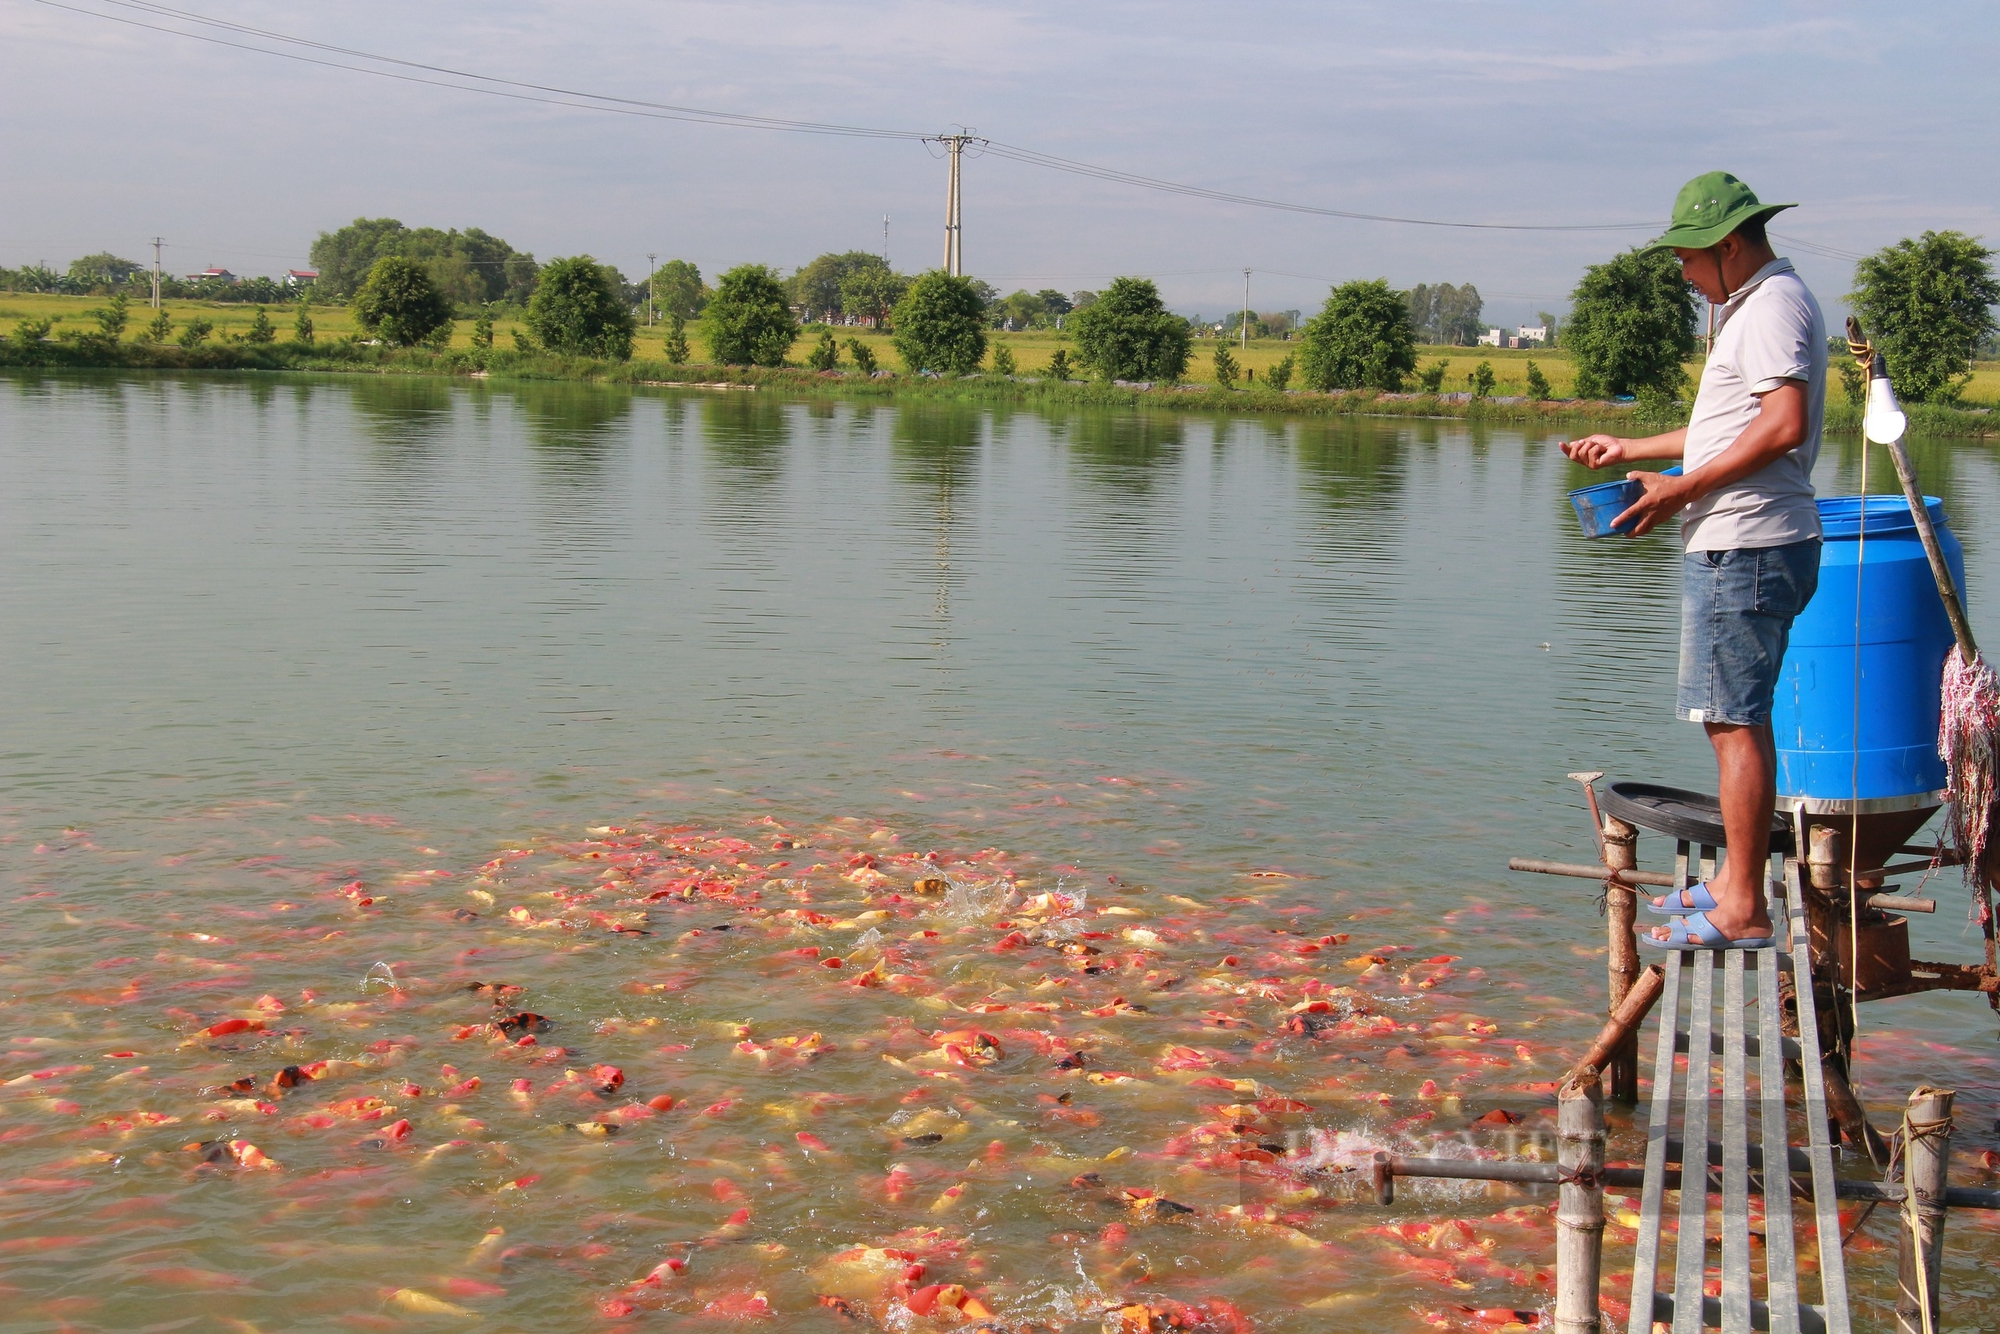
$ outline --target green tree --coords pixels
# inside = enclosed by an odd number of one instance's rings
[[[1496,383],[1496,377],[1490,362],[1480,361],[1470,376],[1470,385],[1473,398],[1480,399],[1490,397]]]
[[[1532,359],[1526,362],[1526,381],[1527,395],[1531,401],[1540,402],[1547,401],[1551,396],[1551,386],[1546,376]]]
[[[1450,364],[1449,359],[1443,359],[1418,371],[1416,377],[1420,391],[1425,394],[1436,395],[1441,391],[1444,378]]]
[[[529,304],[525,322],[538,342],[551,351],[624,361],[631,357],[635,324],[633,314],[611,271],[586,255],[553,260],[541,269],[537,288]]]
[[[1074,309],[1074,304],[1069,297],[1053,289],[1042,289],[1036,295],[1047,315],[1052,318],[1066,316]]]
[[[685,320],[698,317],[713,294],[703,281],[698,267],[686,260],[672,260],[663,265],[651,275],[649,286],[657,309],[669,315],[678,314]]]
[[[526,301],[534,289],[538,270],[532,255],[515,251],[506,241],[475,228],[444,230],[429,227],[412,229],[393,218],[358,219],[334,232],[321,232],[310,248],[311,261],[320,274],[316,287],[335,300],[344,299],[358,291],[377,262],[386,257],[404,257],[420,262],[429,274],[434,286],[449,299],[468,305],[497,300]]]
[[[686,333],[686,320],[679,309],[673,309],[668,316],[668,327],[664,342],[664,356],[670,365],[685,365],[691,356],[691,348]]]
[[[1184,377],[1191,350],[1191,333],[1187,321],[1167,311],[1153,282],[1144,278],[1117,277],[1102,294],[1077,293],[1075,314],[1066,322],[1074,336],[1079,362],[1105,379],[1177,382]]]
[[[1383,280],[1351,281],[1332,289],[1320,313],[1304,325],[1300,372],[1307,387],[1325,392],[1337,389],[1370,388],[1391,392],[1400,390],[1403,378],[1416,368],[1415,339],[1408,308],[1400,295]]]
[[[893,311],[895,345],[907,368],[949,374],[968,374],[978,370],[986,349],[986,305],[972,280],[932,270],[916,278]]]
[[[293,341],[301,345],[312,345],[315,340],[315,328],[310,312],[310,302],[302,297],[298,304],[293,329]]]
[[[376,261],[350,303],[360,329],[395,347],[413,347],[425,343],[441,326],[448,325],[453,317],[450,303],[433,282],[428,270],[418,260],[392,255]]]
[[[68,267],[66,277],[73,290],[87,292],[101,288],[113,288],[130,281],[143,268],[139,263],[104,252],[100,252],[75,259]]]
[[[178,345],[184,349],[192,350],[206,341],[213,331],[213,324],[206,319],[194,318],[186,324],[176,341]]]
[[[798,335],[798,326],[790,309],[784,284],[767,265],[742,264],[721,275],[714,295],[705,309],[704,321],[712,358],[721,364],[779,366]]]
[[[858,371],[867,375],[873,375],[877,368],[877,360],[871,347],[853,336],[846,343]]]
[[[828,319],[844,310],[843,288],[849,279],[864,272],[873,271],[888,274],[888,265],[880,255],[861,251],[822,254],[799,270],[790,281],[794,303],[801,306],[810,320]]]
[[[1404,294],[1417,338],[1425,342],[1458,346],[1473,346],[1483,327],[1481,320],[1483,301],[1475,286],[1469,283],[1461,286],[1444,283],[1435,285],[1419,284]]]
[[[254,318],[250,328],[244,336],[244,341],[254,344],[267,345],[275,342],[276,332],[265,307],[259,304],[256,308]]]
[[[1017,373],[1017,363],[1011,348],[996,341],[992,353],[992,367],[995,374],[1012,378]]]
[[[490,309],[482,307],[475,319],[470,338],[471,345],[477,349],[490,349],[493,343],[494,333],[494,324]]]
[[[1681,364],[1696,352],[1694,289],[1684,280],[1673,252],[1631,250],[1588,268],[1572,295],[1572,311],[1561,335],[1576,368],[1576,392],[1585,399],[1635,394],[1649,388],[1669,395],[1681,389],[1686,377]]]
[[[511,332],[515,350],[522,353],[531,353],[537,350],[536,343],[526,330],[516,327]]]
[[[1225,390],[1231,388],[1238,375],[1239,368],[1226,343],[1218,343],[1214,353],[1214,373],[1217,384]]]
[[[1267,373],[1267,383],[1270,389],[1277,392],[1286,392],[1295,369],[1295,355],[1288,353],[1285,357],[1271,367]]]
[[[1072,371],[1067,350],[1059,347],[1052,355],[1051,360],[1044,374],[1044,378],[1060,381],[1068,381],[1071,377]]]
[[[886,328],[893,310],[908,289],[911,280],[882,267],[860,269],[843,280],[840,290],[840,307],[844,314],[860,319],[873,319],[878,328]]]
[[[1994,252],[1963,232],[1925,232],[1919,239],[1904,239],[1861,260],[1855,270],[1855,291],[1847,297],[1873,345],[1883,353],[1900,397],[1916,402],[1949,402],[1957,398],[1970,374],[1970,363],[1981,342],[1997,328],[1991,307],[2000,301],[2000,288],[1990,260]]]
[[[839,345],[831,329],[823,327],[815,344],[807,359],[807,368],[817,372],[828,372],[836,370],[839,365]]]
[[[1559,341],[1559,328],[1560,322],[1557,316],[1550,312],[1542,311],[1537,313],[1537,318],[1540,324],[1547,332],[1547,346],[1553,348],[1557,346]]]
[[[165,342],[171,333],[173,321],[167,309],[161,308],[147,326],[140,341],[157,344]]]
[[[99,335],[109,342],[117,342],[121,337],[129,319],[127,299],[123,291],[114,293],[108,306],[94,313],[99,325]]]

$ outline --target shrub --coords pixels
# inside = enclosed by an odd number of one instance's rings
[[[1166,310],[1153,281],[1122,276],[1088,304],[1078,303],[1079,309],[1067,320],[1067,327],[1073,332],[1081,364],[1105,379],[1177,382],[1184,377],[1191,350],[1191,333],[1186,321]]]
[[[1842,350],[1835,358],[1843,394],[1848,405],[1859,408],[1865,404],[1867,378],[1862,369],[1852,356],[1848,355],[1843,344]]]
[[[839,364],[839,347],[835,337],[830,329],[822,328],[817,341],[807,359],[808,368],[815,371],[824,372],[835,370]]]
[[[1441,392],[1443,380],[1450,363],[1448,359],[1443,359],[1417,372],[1416,377],[1420,391],[1425,394],[1435,395]]]
[[[1289,353],[1267,371],[1267,384],[1273,391],[1284,392],[1288,387],[1295,368],[1295,355]]]
[[[1067,350],[1059,347],[1053,354],[1050,362],[1044,374],[1045,378],[1061,381],[1066,381],[1071,378],[1071,367]]]
[[[986,351],[985,305],[972,280],[932,270],[918,277],[893,309],[893,343],[909,371],[928,370],[942,374],[968,374],[978,370]]]
[[[24,319],[17,324],[12,339],[17,345],[38,344],[48,337],[53,326],[54,320],[47,318],[36,320]]]
[[[1532,359],[1526,362],[1526,383],[1527,395],[1531,401],[1540,402],[1547,401],[1551,396],[1551,387],[1548,379]]]
[[[393,346],[413,347],[423,343],[452,318],[450,303],[434,284],[428,270],[416,260],[390,255],[375,262],[351,303],[358,326],[364,331]]]
[[[1497,379],[1489,362],[1483,360],[1475,368],[1470,377],[1472,398],[1481,399],[1491,396]]]
[[[675,310],[669,315],[668,330],[664,342],[664,355],[670,365],[685,365],[691,356],[691,348],[686,333],[686,322],[679,310]]]
[[[122,335],[128,321],[128,300],[122,291],[113,294],[109,307],[93,312],[98,322],[100,337],[115,343]]]
[[[1683,363],[1696,349],[1694,290],[1682,276],[1678,262],[1671,251],[1645,252],[1633,250],[1588,268],[1573,294],[1571,315],[1563,327],[1563,342],[1573,356],[1578,396],[1591,399],[1634,394],[1648,386],[1670,394],[1684,385]]]
[[[140,341],[152,343],[164,343],[172,331],[172,320],[170,314],[162,307],[147,326]]]
[[[1215,349],[1213,361],[1215,378],[1218,385],[1225,390],[1231,388],[1238,374],[1238,366],[1226,344],[1219,344]]]
[[[1913,401],[1951,402],[1958,396],[1970,374],[1970,361],[1984,338],[1997,327],[1990,307],[2000,302],[2000,282],[1996,282],[1990,261],[1993,252],[1962,232],[1926,232],[1917,240],[1906,238],[1858,262],[1855,272],[1855,292],[1848,297],[1869,338],[1883,354],[1900,396]]]
[[[995,374],[1011,377],[1017,373],[1017,364],[1013,353],[1009,347],[996,342],[992,354],[992,367]]]
[[[490,349],[493,343],[494,325],[490,309],[482,308],[476,317],[470,337],[471,346],[478,349]]]
[[[176,340],[177,344],[184,349],[192,350],[207,340],[213,331],[213,324],[206,319],[196,318],[189,321]]]
[[[531,333],[543,346],[554,352],[624,361],[631,357],[634,329],[632,312],[609,272],[588,255],[556,259],[542,268],[538,285],[529,303],[526,320]]]
[[[712,357],[721,364],[779,367],[797,336],[799,328],[789,308],[784,285],[770,268],[759,264],[743,264],[723,274],[703,316]]]
[[[267,345],[275,342],[276,332],[265,307],[259,304],[255,311],[255,316],[250,328],[244,336],[244,341],[254,344]]]
[[[309,303],[302,299],[299,303],[293,329],[293,341],[302,345],[312,345],[315,340],[315,332],[314,323],[311,317]]]
[[[1369,388],[1392,392],[1400,390],[1404,376],[1415,370],[1415,339],[1407,305],[1385,280],[1347,282],[1332,290],[1320,313],[1306,324],[1303,335],[1302,372],[1307,386],[1324,392],[1338,389]]]
[[[872,375],[877,368],[877,362],[871,347],[855,337],[850,337],[847,346],[857,370],[864,374]]]
[[[517,327],[511,331],[515,350],[524,353],[531,353],[537,350],[535,340],[524,330]]]

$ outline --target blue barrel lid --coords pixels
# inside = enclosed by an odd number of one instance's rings
[[[1817,504],[1825,537],[1830,540],[1861,537],[1865,517],[1867,535],[1874,536],[1914,530],[1916,525],[1906,498],[1899,494],[1872,494],[1865,497],[1839,497],[1818,499]],[[1946,522],[1940,497],[1925,496],[1925,507],[1934,525],[1944,526]]]

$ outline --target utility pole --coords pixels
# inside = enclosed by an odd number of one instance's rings
[[[152,306],[157,312],[161,305],[161,249],[164,243],[162,238],[156,236],[151,243],[155,251],[155,260],[152,277]]]
[[[649,270],[647,296],[647,324],[649,328],[654,322],[655,296],[657,266],[656,262],[657,256],[656,252],[648,252]]]
[[[884,240],[883,251],[883,257],[885,268],[890,267],[889,248],[890,215],[885,214],[883,221],[883,236]]]
[[[928,142],[939,143],[946,148],[949,162],[945,246],[943,269],[951,276],[963,276],[960,216],[961,151],[969,143],[983,145],[987,142],[963,127],[959,133],[932,137]]]
[[[1250,303],[1249,296],[1251,269],[1247,267],[1243,270],[1244,278],[1244,301],[1242,319],[1240,327],[1240,350],[1247,351],[1247,329],[1249,317]]]

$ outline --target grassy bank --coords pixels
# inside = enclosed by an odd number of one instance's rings
[[[740,384],[805,395],[867,399],[912,398],[990,402],[1051,402],[1282,414],[1436,416],[1516,423],[1596,424],[1625,434],[1680,424],[1671,414],[1647,419],[1632,405],[1572,399],[1573,368],[1560,350],[1424,348],[1421,362],[1449,361],[1444,395],[1274,392],[1261,384],[1268,368],[1299,349],[1296,341],[1252,340],[1246,353],[1230,345],[1239,362],[1261,374],[1226,391],[1212,381],[1213,340],[1197,340],[1188,382],[1148,388],[1037,378],[1057,348],[1070,346],[1066,334],[1049,331],[997,334],[993,341],[1012,350],[1022,375],[933,379],[906,373],[887,335],[860,329],[836,330],[842,341],[857,337],[893,375],[875,380],[858,374],[668,364],[660,330],[641,331],[632,361],[622,363],[514,350],[511,325],[499,323],[493,349],[472,348],[469,322],[460,321],[446,351],[401,350],[357,344],[351,314],[345,307],[313,307],[316,341],[309,346],[289,342],[291,311],[271,310],[281,341],[262,345],[245,341],[255,309],[194,302],[165,303],[177,329],[198,316],[215,324],[214,338],[194,348],[105,340],[91,335],[100,299],[0,293],[0,331],[23,320],[60,319],[51,340],[24,346],[11,337],[0,341],[0,366],[213,371],[290,371],[436,375],[657,385]],[[1913,429],[1925,435],[1968,438],[2000,435],[2000,416],[1960,408],[1912,407]],[[1495,400],[1468,400],[1464,376],[1482,360],[1491,363],[1496,377]],[[1531,359],[1543,370],[1556,397],[1545,404],[1524,401],[1526,366]],[[1836,398],[1826,409],[1829,430],[1859,431],[1859,412]],[[150,319],[150,310],[134,306],[128,334]],[[2000,366],[1982,362],[1976,378],[1989,375],[2000,389]],[[699,352],[702,332],[696,321],[689,334]]]

